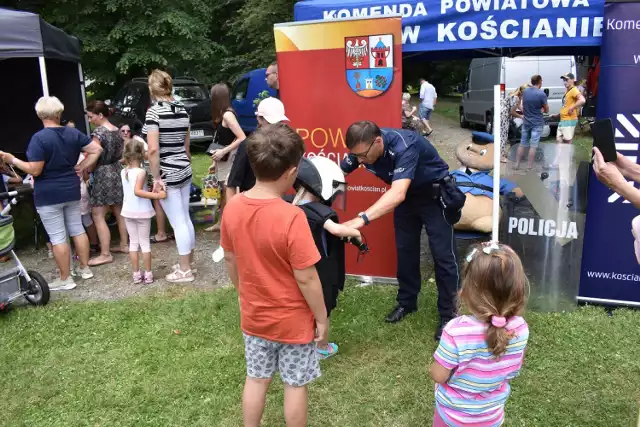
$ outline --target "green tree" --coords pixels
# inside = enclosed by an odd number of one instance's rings
[[[215,6],[208,0],[184,0],[180,1],[158,0],[107,0],[100,2],[85,0],[60,0],[46,3],[39,11],[45,20],[80,38],[83,48],[83,68],[89,77],[96,80],[97,96],[109,94],[124,81],[134,76],[145,76],[153,68],[165,69],[175,75],[192,75],[198,78],[209,78],[211,61],[226,54],[226,48],[210,39],[211,23]]]
[[[157,67],[167,70],[173,75],[191,75],[204,82],[231,81],[238,75],[251,69],[266,66],[275,59],[273,24],[292,21],[295,0],[273,0],[266,2],[258,0],[106,0],[99,2],[92,0],[5,0],[5,6],[41,14],[44,19],[80,39],[83,47],[82,65],[87,77],[95,81],[91,88],[97,98],[110,97],[126,81],[133,77],[146,76],[150,70]]]
[[[222,61],[221,74],[228,76],[233,76],[241,72],[256,68],[265,67],[275,60],[275,51],[273,25],[278,23],[291,22],[293,18],[294,0],[272,0],[268,1],[256,0],[246,0],[229,21],[226,27],[230,41],[226,44],[230,54]]]
[[[451,93],[453,88],[458,84],[464,82],[467,74],[470,61],[466,60],[432,61],[420,61],[411,60],[403,62],[403,92],[408,84],[419,91],[419,78],[425,78],[436,87],[437,92],[442,95],[446,95]]]

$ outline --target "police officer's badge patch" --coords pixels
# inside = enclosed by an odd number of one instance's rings
[[[393,69],[394,53],[393,34],[350,37],[345,37],[345,58],[346,78],[349,86],[357,95],[367,98],[372,98],[380,95],[387,91],[390,86],[394,76]]]

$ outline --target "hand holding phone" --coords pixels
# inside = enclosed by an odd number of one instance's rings
[[[617,156],[615,144],[615,135],[613,125],[610,118],[603,119],[597,120],[591,125],[591,129],[593,137],[593,146],[599,150],[602,155],[605,162],[614,162],[617,160]]]

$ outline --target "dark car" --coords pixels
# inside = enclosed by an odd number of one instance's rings
[[[190,141],[192,145],[207,147],[213,139],[213,132],[211,120],[211,103],[208,87],[191,77],[178,77],[173,79],[173,95],[176,100],[182,102],[191,118]],[[113,111],[112,122],[117,125],[127,124],[133,129],[141,129],[145,119],[146,112],[151,105],[151,101],[146,78],[134,78],[123,87],[116,95],[111,104]]]
[[[256,130],[257,124],[257,120],[255,114],[257,106],[256,100],[269,96],[273,97],[276,96],[276,91],[268,86],[266,82],[266,68],[261,68],[250,71],[239,78],[232,88],[232,105],[237,114],[239,123],[244,132],[248,134]]]

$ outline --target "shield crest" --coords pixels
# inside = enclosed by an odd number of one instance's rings
[[[372,98],[380,95],[387,91],[391,84],[394,75],[393,71],[394,49],[392,34],[345,37],[345,65],[347,82],[350,88],[361,97]]]

